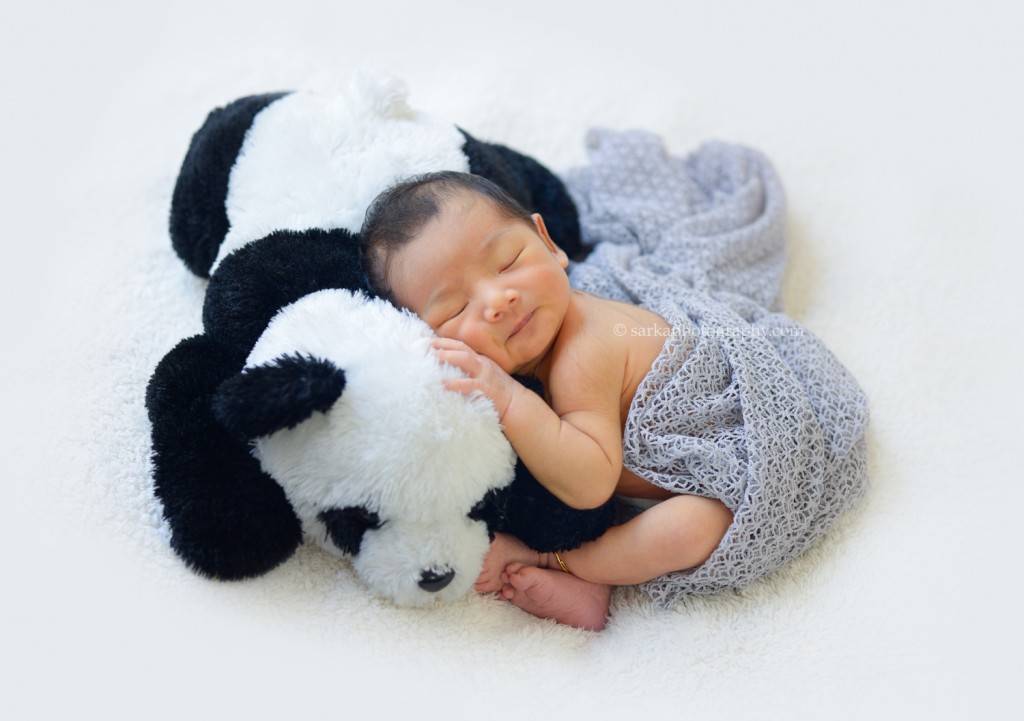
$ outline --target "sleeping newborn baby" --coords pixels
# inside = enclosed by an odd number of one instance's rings
[[[482,593],[495,593],[535,615],[594,631],[606,625],[611,587],[639,583],[659,602],[672,605],[684,593],[708,593],[747,584],[792,558],[818,537],[863,490],[866,405],[857,385],[814,336],[766,306],[764,292],[778,283],[781,240],[781,202],[771,168],[755,154],[730,146],[713,146],[713,156],[686,163],[665,156],[653,135],[591,135],[592,165],[570,178],[586,239],[596,247],[585,262],[572,264],[547,232],[543,218],[522,208],[498,187],[476,176],[446,172],[417,177],[387,190],[370,207],[361,234],[370,282],[379,294],[422,317],[438,335],[434,352],[466,375],[446,382],[450,391],[486,395],[496,406],[505,435],[536,479],[561,500],[576,508],[597,507],[614,495],[634,501],[635,514],[594,541],[561,553],[537,553],[513,537],[497,534],[475,587]],[[545,388],[545,399],[524,388],[511,375],[535,376]]]

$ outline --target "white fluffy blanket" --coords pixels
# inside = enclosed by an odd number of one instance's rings
[[[839,6],[788,0],[771,4],[633,2],[611,10],[588,3],[519,3],[514,10],[457,2],[352,4],[313,0],[270,6],[185,0],[161,5],[59,2],[9,7],[0,29],[6,102],[2,116],[4,225],[3,475],[0,523],[5,548],[2,716],[10,719],[96,714],[109,718],[408,718],[433,709],[446,718],[615,718],[666,711],[689,718],[989,718],[1015,693],[1017,670],[1003,655],[1021,642],[1014,518],[1022,504],[1015,412],[1022,397],[1019,366],[1020,250],[1024,230],[1019,72],[1024,64],[1016,6],[993,1],[939,8],[902,0]],[[611,624],[599,635],[557,626],[482,596],[432,610],[401,610],[368,596],[344,562],[309,547],[267,577],[233,585],[194,577],[172,554],[150,489],[144,387],[155,364],[178,339],[199,331],[203,287],[172,254],[167,233],[168,197],[190,136],[211,108],[244,94],[346,81],[358,69],[379,69],[406,79],[414,105],[458,123],[479,138],[509,144],[560,172],[583,162],[586,127],[651,129],[680,155],[713,137],[760,148],[772,159],[787,189],[789,236],[783,292],[786,311],[822,338],[862,384],[873,410],[868,440],[872,490],[865,502],[796,562],[739,593],[693,598],[666,612],[630,588],[615,594]]]

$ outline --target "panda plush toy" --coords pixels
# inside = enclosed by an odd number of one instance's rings
[[[373,296],[360,264],[358,233],[366,207],[379,192],[403,177],[435,170],[461,170],[489,177],[556,228],[571,257],[582,254],[575,208],[560,181],[535,160],[502,146],[479,141],[457,127],[410,109],[402,86],[392,81],[361,81],[341,96],[296,92],[244,97],[211,113],[191,141],[172,198],[170,225],[173,247],[191,272],[209,279],[203,306],[203,333],[180,341],[158,364],[147,387],[146,403],[151,425],[153,484],[170,529],[172,549],[196,572],[221,580],[260,576],[288,559],[305,540],[351,560],[354,571],[372,592],[402,605],[417,606],[456,598],[471,590],[494,532],[510,532],[538,551],[571,549],[602,534],[615,519],[614,503],[590,510],[571,509],[545,490],[516,458],[488,401],[442,390],[442,379],[459,371],[439,364],[428,348],[433,333],[420,319]]]
[[[191,141],[172,196],[170,230],[173,246],[186,265],[199,276],[207,277],[227,255],[254,240],[279,230],[344,230],[350,236],[358,233],[368,206],[377,194],[400,179],[428,171],[449,170],[474,173],[492,180],[528,208],[542,214],[549,231],[571,259],[583,254],[576,208],[560,180],[534,159],[500,145],[479,141],[461,128],[409,107],[405,85],[393,79],[357,76],[347,91],[331,94],[308,92],[272,93],[241,98],[211,113]]]

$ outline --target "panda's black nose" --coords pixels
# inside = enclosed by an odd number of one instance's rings
[[[421,574],[421,578],[418,584],[423,590],[430,592],[436,592],[440,591],[450,584],[455,576],[455,570],[449,570],[443,573],[432,569],[427,569]]]

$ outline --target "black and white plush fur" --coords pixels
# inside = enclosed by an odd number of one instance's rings
[[[571,255],[580,250],[576,209],[560,181],[538,162],[505,147],[476,141],[464,131],[408,109],[400,84],[360,83],[347,95],[328,97],[303,93],[276,93],[243,98],[213,112],[193,138],[173,193],[170,224],[173,247],[192,272],[210,278],[203,306],[203,333],[180,341],[158,364],[147,387],[146,403],[152,427],[154,493],[161,502],[175,552],[197,573],[224,580],[261,576],[284,561],[307,539],[350,559],[357,574],[373,592],[407,606],[458,597],[472,586],[493,532],[510,532],[538,551],[570,549],[601,534],[615,519],[612,503],[594,510],[572,510],[543,488],[514,456],[488,400],[443,391],[440,380],[456,371],[439,365],[427,348],[432,331],[417,318],[371,296],[359,258],[357,232],[368,202],[396,179],[431,170],[466,169],[492,179],[558,229]]]
[[[493,406],[483,397],[467,399],[443,389],[442,380],[458,372],[438,363],[429,346],[433,333],[421,320],[382,301],[344,290],[324,290],[306,296],[281,310],[259,339],[240,373],[222,382],[214,399],[214,413],[227,427],[254,441],[253,452],[263,470],[277,481],[302,524],[305,535],[332,553],[352,556],[355,572],[377,593],[405,606],[455,598],[467,592],[478,574],[490,540],[481,504],[489,492],[508,486],[514,478],[515,454],[501,432]]]
[[[244,97],[212,112],[194,137],[179,174],[172,200],[170,226],[173,245],[188,267],[197,274],[207,278],[230,253],[274,231],[341,230],[358,234],[367,208],[376,195],[399,180],[420,173],[447,170],[475,173],[496,182],[526,207],[544,215],[549,231],[571,258],[583,253],[576,209],[560,180],[534,159],[501,145],[480,141],[453,124],[409,107],[405,85],[395,80],[359,76],[347,90],[332,94],[305,91],[273,93]]]

